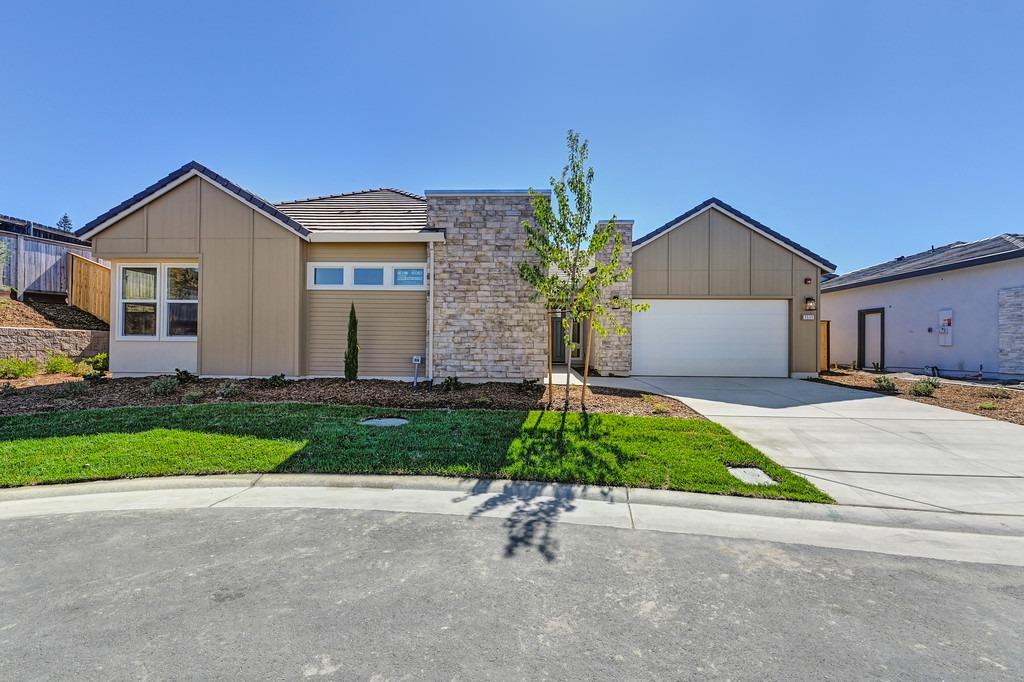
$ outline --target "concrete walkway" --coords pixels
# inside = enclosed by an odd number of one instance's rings
[[[764,541],[903,556],[1024,567],[1024,523],[1023,519],[907,511],[901,512],[662,491],[420,477],[344,476],[269,474],[201,477],[173,477],[20,488],[0,491],[0,520],[60,514],[206,508],[242,508],[335,509],[452,515],[467,518],[498,518],[536,535],[559,523]]]
[[[989,514],[1024,515],[1024,427],[895,397],[800,380],[782,379],[637,377],[625,379],[596,378],[594,385],[645,390],[675,397],[708,418],[722,424],[784,466],[808,478],[842,504]]]

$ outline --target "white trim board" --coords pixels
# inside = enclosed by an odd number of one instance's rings
[[[699,211],[679,221],[659,234],[632,248],[632,252],[634,253],[663,237],[681,225],[712,209],[718,210],[748,228],[798,256],[803,259],[816,265],[824,272],[834,272],[834,268],[828,266],[761,229],[720,204],[714,202]]]

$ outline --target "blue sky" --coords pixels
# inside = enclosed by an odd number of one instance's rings
[[[1024,229],[1024,2],[583,2],[366,2],[220,3],[194,3],[3,3],[0,13],[5,42],[0,70],[5,102],[0,109],[0,212],[53,224],[65,210],[79,226],[189,160],[197,160],[273,201],[380,186],[408,189],[542,187],[565,161],[564,134],[572,126],[590,139],[595,170],[595,216],[632,217],[643,234],[713,194],[834,261],[844,271],[938,244]]]

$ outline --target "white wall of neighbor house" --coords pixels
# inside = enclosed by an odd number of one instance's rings
[[[856,361],[858,350],[858,311],[873,308],[885,308],[885,365],[892,370],[924,371],[924,366],[936,366],[952,374],[977,372],[982,365],[987,376],[998,377],[1003,369],[1010,369],[1003,378],[1020,378],[1021,363],[1011,366],[1005,351],[1001,368],[999,310],[1000,290],[1024,287],[1024,258],[833,292],[823,291],[821,297],[821,318],[831,321],[830,357],[833,363],[846,364]],[[939,312],[944,309],[953,309],[953,345],[943,346],[939,343]],[[1024,323],[1015,335],[1012,330],[1004,330],[1004,337],[1024,337]]]

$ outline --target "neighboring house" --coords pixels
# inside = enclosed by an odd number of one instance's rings
[[[822,283],[822,318],[830,323],[830,356],[833,363],[870,368],[875,366],[895,371],[936,372],[951,377],[982,375],[987,378],[1024,379],[1024,234],[1004,234],[973,242],[956,242],[829,279]]]
[[[342,376],[349,308],[354,304],[359,318],[360,377],[503,379],[535,379],[547,372],[546,311],[517,273],[520,262],[530,257],[521,223],[534,213],[527,190],[437,190],[421,196],[393,189],[379,189],[272,204],[193,161],[79,229],[78,236],[92,239],[97,256],[113,261],[111,368],[116,375],[165,373],[180,368],[210,376]],[[817,366],[817,298],[820,273],[835,269],[829,262],[713,198],[633,244],[631,220],[618,222],[627,245],[622,261],[634,267],[633,280],[617,284],[611,294],[649,302],[652,310],[621,321],[637,328],[630,334],[595,340],[593,367],[600,374],[708,374],[780,376],[814,374]]]

